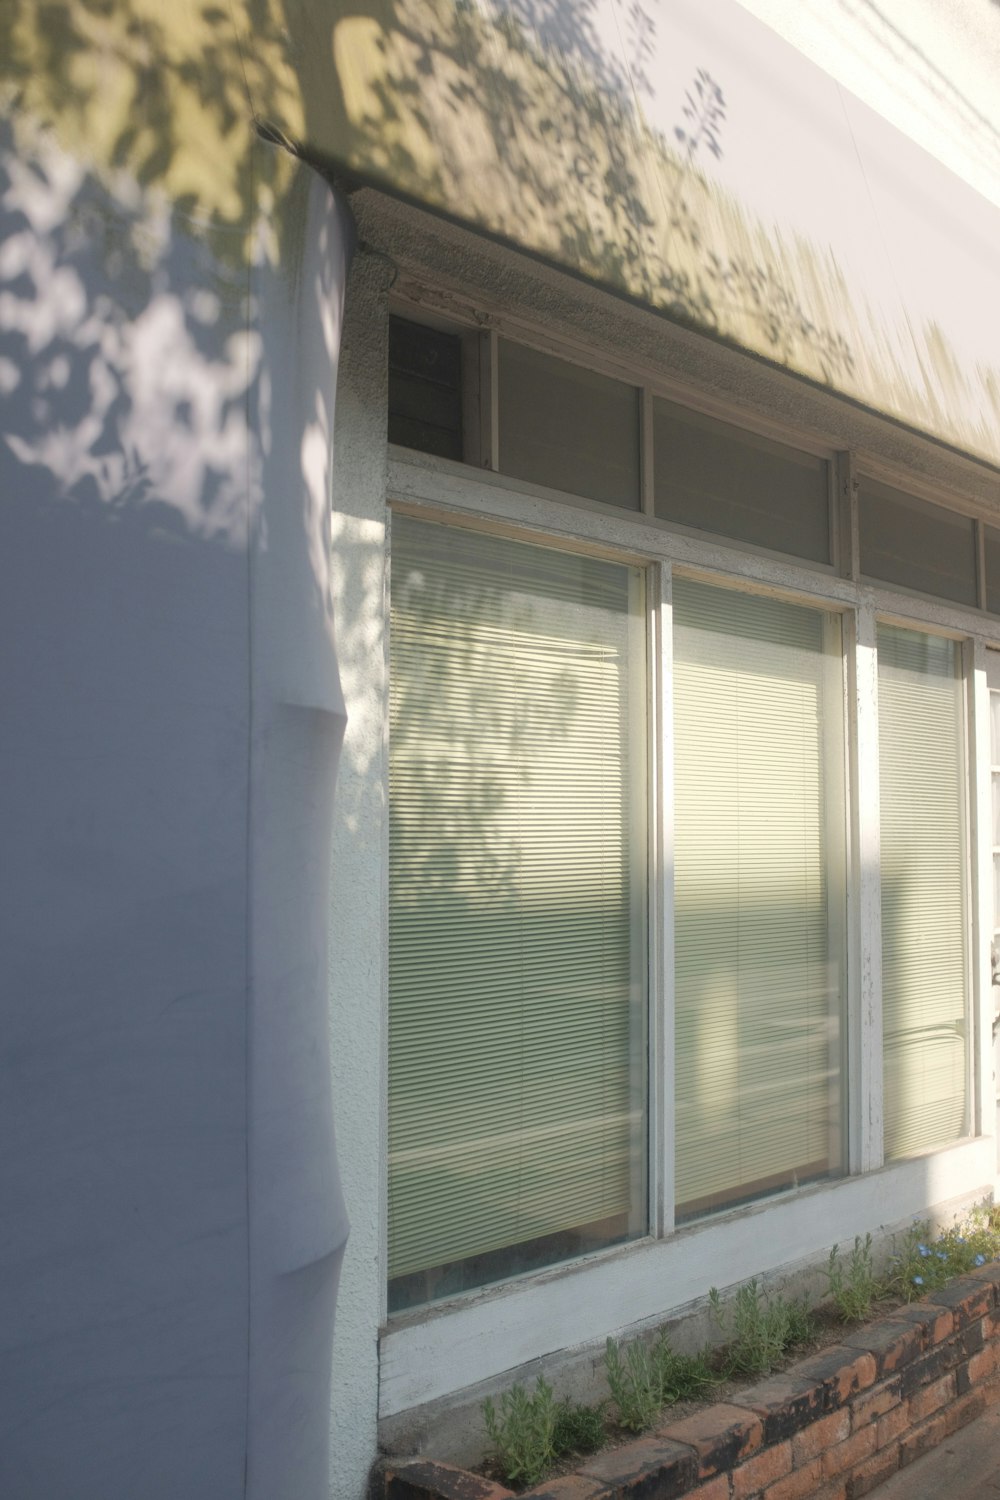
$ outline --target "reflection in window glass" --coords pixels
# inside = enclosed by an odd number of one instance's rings
[[[438,1298],[645,1233],[645,653],[639,570],[396,517],[393,522],[391,651],[390,870],[389,1299],[393,1310]]]
[[[388,436],[390,442],[446,458],[461,460],[463,455],[462,344],[460,336],[391,316],[389,323],[389,391]]]
[[[972,519],[916,498],[871,479],[862,478],[859,497],[860,566],[866,576],[974,607],[977,602],[975,527]]]
[[[677,1216],[686,1219],[843,1171],[842,1057],[844,996],[844,808],[841,633],[839,618],[793,604],[678,579],[674,589],[676,1116]]]
[[[639,509],[639,391],[633,386],[535,350],[499,340],[499,467],[504,474],[631,510]]]
[[[968,1132],[968,1021],[965,864],[964,700],[959,647],[954,641],[882,624],[878,632],[878,644],[885,1157],[889,1160],[952,1141]]]
[[[653,403],[655,492],[655,515],[666,520],[821,563],[830,563],[830,510],[828,465],[825,460],[656,398]]]

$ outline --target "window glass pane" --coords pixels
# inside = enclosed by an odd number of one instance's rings
[[[644,753],[645,653],[640,573],[635,569],[393,517],[391,679],[389,1307],[428,1301],[645,1232],[645,904]]]
[[[974,607],[977,601],[974,521],[970,518],[913,497],[868,478],[861,479],[859,498],[860,555],[861,571],[867,576]]]
[[[822,563],[830,563],[830,513],[828,463],[824,460],[656,398],[653,403],[655,514],[662,519]]]
[[[529,348],[499,340],[499,461],[501,473],[632,510],[639,508],[639,392],[632,386]]]
[[[989,612],[1000,615],[1000,530],[987,525],[984,529],[984,541],[986,584],[986,606]]]
[[[923,633],[882,625],[878,632],[880,759],[885,1157],[892,1160],[958,1138],[968,1132],[967,1065],[968,1060],[963,697],[958,644]]]
[[[845,894],[841,629],[838,616],[679,578],[674,594],[676,1096],[677,1217],[686,1219],[843,1170],[842,1074]]]
[[[389,442],[460,461],[463,455],[461,380],[461,340],[458,336],[392,316],[389,326],[389,403],[388,436]]]

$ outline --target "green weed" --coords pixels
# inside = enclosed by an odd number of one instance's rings
[[[806,1303],[802,1301],[789,1302],[778,1294],[767,1296],[754,1278],[738,1289],[731,1303],[725,1306],[717,1289],[712,1287],[709,1295],[713,1317],[727,1341],[721,1357],[726,1377],[768,1374],[789,1350],[808,1341],[814,1331],[813,1319]]]
[[[717,1379],[705,1350],[691,1356],[674,1350],[666,1333],[662,1333],[652,1344],[636,1341],[620,1346],[611,1339],[607,1340],[605,1360],[608,1383],[622,1426],[631,1431],[642,1432],[652,1426],[661,1409],[682,1399],[695,1399],[703,1395]]]
[[[840,1316],[844,1322],[862,1321],[870,1317],[873,1303],[884,1292],[883,1284],[875,1274],[871,1236],[869,1232],[863,1240],[856,1235],[853,1248],[845,1264],[840,1261],[839,1247],[835,1245],[831,1250],[826,1271],[829,1292]]]
[[[518,1384],[500,1395],[499,1413],[491,1397],[481,1404],[488,1438],[492,1446],[498,1467],[506,1480],[530,1487],[540,1481],[557,1459],[555,1438],[558,1416],[558,1409],[551,1386],[539,1375],[533,1393]]]

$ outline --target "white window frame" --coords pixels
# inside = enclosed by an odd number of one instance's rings
[[[972,1194],[993,1176],[994,1143],[989,1133],[990,1049],[984,1042],[984,1003],[991,1004],[988,958],[981,960],[993,879],[988,830],[989,703],[984,674],[987,641],[1000,646],[1000,623],[970,609],[858,580],[854,461],[827,448],[839,500],[832,530],[844,540],[836,565],[820,567],[668,526],[642,514],[573,498],[480,469],[390,447],[388,475],[389,504],[417,516],[614,558],[647,569],[650,654],[650,1233],[640,1240],[395,1316],[388,1322],[380,1343],[381,1416],[391,1416],[557,1349],[603,1339],[609,1332],[650,1322],[699,1300],[708,1284],[730,1285],[761,1271],[761,1245],[775,1246],[775,1265],[803,1260],[873,1224],[901,1222],[930,1202]],[[847,1078],[848,1176],[791,1191],[673,1230],[673,991],[671,589],[674,569],[839,612],[844,620],[848,850]],[[883,1166],[881,1099],[882,1054],[876,625],[882,619],[964,641],[969,721],[970,861],[974,1122],[978,1134],[910,1160]]]

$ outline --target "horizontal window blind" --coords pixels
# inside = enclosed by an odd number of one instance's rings
[[[903,1157],[962,1136],[968,1131],[967,928],[963,692],[957,643],[914,631],[883,625],[878,630],[879,731],[881,822],[881,889],[883,954],[884,1148],[886,1159]]]
[[[682,1220],[842,1169],[841,1050],[843,1029],[844,859],[842,673],[839,619],[789,603],[676,578],[674,592],[676,1119],[677,1215]]]
[[[391,676],[389,1275],[393,1307],[435,1296],[644,1229],[645,974],[643,785],[644,634],[638,570],[399,517],[393,520]]]

